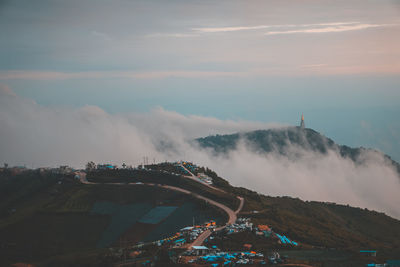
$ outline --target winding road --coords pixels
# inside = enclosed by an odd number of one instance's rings
[[[226,193],[226,192],[219,188],[213,186],[202,181],[188,169],[181,163],[180,162],[180,166],[190,174],[191,175],[182,175],[183,177],[191,179],[197,182],[210,188],[221,192]]]
[[[161,187],[167,189],[177,191],[185,194],[189,194],[199,199],[201,199],[212,205],[221,209],[227,214],[229,218],[227,223],[225,225],[215,229],[217,231],[221,230],[235,222],[237,218],[237,214],[240,212],[243,207],[244,203],[244,198],[237,196],[240,201],[239,206],[235,212],[230,208],[223,204],[215,201],[211,199],[185,189],[173,186],[167,185],[162,185],[150,183],[106,183],[104,184],[117,185],[138,185],[136,186],[144,185]],[[187,245],[187,247],[198,246],[203,244],[204,240],[208,238],[212,233],[210,230],[206,230],[192,243]],[[101,184],[97,183],[89,182],[86,177],[86,173],[82,172],[78,174],[80,177],[80,182],[84,184]],[[196,178],[191,178],[195,175],[188,170],[192,177],[190,178],[196,181],[213,189],[217,189],[219,191],[226,192],[220,189],[218,189],[210,185],[201,182]],[[189,176],[183,176],[188,177]]]

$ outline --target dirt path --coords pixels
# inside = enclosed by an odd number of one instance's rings
[[[240,203],[238,209],[235,211],[232,210],[226,207],[230,211],[225,210],[228,214],[229,215],[229,219],[227,223],[225,225],[215,229],[217,230],[215,231],[219,231],[225,228],[229,225],[235,223],[235,222],[237,218],[237,212],[238,214],[241,210],[243,206],[244,202],[244,198],[240,197],[236,197],[240,200]],[[198,246],[202,245],[203,243],[212,233],[210,230],[207,230],[201,234],[193,243],[188,245],[187,247]],[[223,204],[217,203],[221,205]]]
[[[237,214],[242,210],[244,203],[244,198],[239,196],[236,197],[240,200],[239,208],[238,206],[238,209],[234,212]]]
[[[225,205],[221,203],[215,201],[211,199],[192,192],[188,190],[174,186],[153,184],[154,183],[127,183],[129,184],[123,183],[105,183],[112,185],[135,185],[139,186],[141,185],[156,186],[180,192],[191,195],[221,209],[226,212],[229,218],[227,223],[223,226],[216,228],[216,231],[222,230],[227,226],[236,222],[237,217],[237,213],[239,213],[243,207],[244,202],[244,198],[237,196],[240,202],[238,209],[234,211]],[[206,239],[213,233],[209,230],[204,231],[192,244],[188,244],[187,247],[196,246],[202,245],[205,239]],[[80,174],[80,182],[84,184],[100,184],[98,183],[89,182],[86,177],[86,173],[82,172]],[[214,189],[216,188],[204,183],[200,182],[197,177],[192,179],[200,183],[208,186]],[[191,175],[195,177],[190,171],[188,171]],[[217,190],[227,193],[220,189]],[[183,165],[181,166],[186,169]]]
[[[212,189],[222,192],[227,193],[219,188],[215,187],[214,186],[201,181],[200,179],[189,170],[181,163],[180,162],[180,166],[187,171],[190,175],[183,175],[183,177],[194,180],[199,183],[204,185]]]
[[[190,194],[199,199],[205,200],[208,203],[217,207],[221,209],[227,213],[229,217],[228,221],[226,225],[228,225],[233,223],[236,221],[237,217],[236,215],[237,213],[238,212],[234,211],[225,205],[208,198],[192,192],[185,189],[180,188],[173,186],[165,185],[161,186],[161,187],[177,191],[182,192],[186,194]],[[239,208],[241,208],[241,206],[243,205],[239,205]],[[242,198],[241,204],[242,204],[243,199]]]

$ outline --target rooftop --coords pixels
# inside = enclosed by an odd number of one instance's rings
[[[208,248],[204,246],[192,246],[193,249],[198,250],[208,250]]]

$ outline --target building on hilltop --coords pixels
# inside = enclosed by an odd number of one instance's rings
[[[112,170],[117,169],[117,166],[116,165],[112,165],[112,164],[107,163],[105,164],[97,164],[97,170]]]
[[[300,128],[303,129],[305,128],[304,117],[304,116],[302,113],[301,119]]]

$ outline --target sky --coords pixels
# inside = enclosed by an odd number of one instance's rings
[[[400,162],[400,13],[400,1],[391,0],[276,0],[262,1],[154,0],[150,1],[112,0],[51,0],[0,0],[0,162],[31,167],[69,165],[82,168],[87,161],[139,165],[144,155],[157,161],[187,159],[215,170],[234,185],[243,186],[270,195],[287,195],[308,200],[330,201],[375,209],[400,219],[399,177],[393,167],[379,153],[367,152],[362,154],[363,164],[357,165],[332,151],[324,156],[289,146],[294,155],[301,155],[296,162],[273,153],[267,157],[255,153],[243,145],[222,159],[187,143],[194,138],[210,135],[298,125],[304,112],[306,126],[320,132],[340,144],[373,148],[382,151]],[[159,151],[159,144],[170,147],[170,151]]]
[[[398,119],[400,94],[400,3],[396,1],[316,1],[310,0],[288,1],[130,1],[126,0],[108,1],[12,1],[2,0],[0,4],[0,83],[11,88],[18,95],[32,99],[44,106],[82,107],[86,105],[95,105],[111,113],[148,112],[159,107],[186,115],[199,115],[221,119],[298,124],[301,113],[305,115],[307,126],[325,134],[341,144],[370,147],[384,151],[395,159],[400,161],[400,123]]]
[[[383,0],[321,1],[310,0],[248,1],[160,1],[130,1],[126,0],[108,1],[56,1],[12,1],[2,0],[0,4],[0,83],[20,95],[47,107],[83,107],[87,105],[97,106],[110,113],[149,112],[159,107],[185,115],[198,115],[226,120],[243,120],[298,125],[301,113],[304,113],[307,126],[321,132],[341,144],[370,147],[384,151],[395,159],[400,161],[400,123],[397,117],[400,112],[400,2]]]

